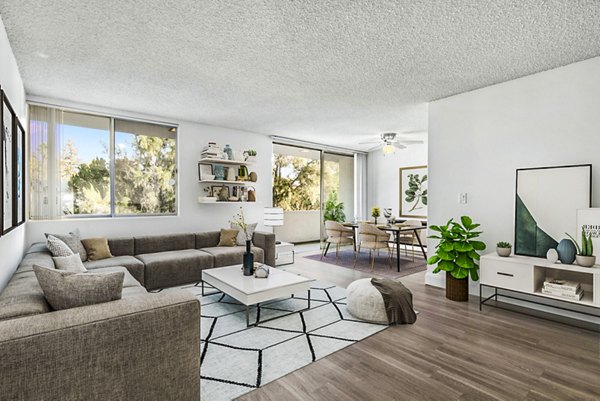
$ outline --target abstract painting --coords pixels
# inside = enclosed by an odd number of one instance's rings
[[[565,231],[577,238],[577,210],[591,207],[591,164],[580,165],[517,169],[516,174],[515,229],[515,254],[545,258],[548,250],[552,248],[556,248],[560,240],[567,237]]]
[[[1,150],[2,154],[0,158],[2,162],[2,215],[2,232],[6,234],[13,226],[13,140],[14,118],[13,110],[4,92],[1,92],[2,103],[1,122],[0,126],[2,130],[1,134],[2,138],[1,142],[3,146]]]

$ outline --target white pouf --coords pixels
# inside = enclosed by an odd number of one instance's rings
[[[371,283],[371,278],[367,278],[354,281],[348,287],[346,292],[347,298],[347,310],[356,318],[370,322],[388,324],[383,298],[381,294]]]

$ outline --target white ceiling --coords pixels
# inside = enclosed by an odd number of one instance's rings
[[[55,98],[293,138],[355,148],[359,142],[387,131],[416,131],[428,129],[426,102],[600,55],[600,1],[431,0],[371,1],[316,0],[310,1],[272,0],[175,0],[153,1],[144,0],[64,1],[1,0],[0,12],[29,95]]]

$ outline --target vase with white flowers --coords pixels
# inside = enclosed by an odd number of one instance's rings
[[[254,258],[251,249],[252,235],[248,229],[248,225],[245,221],[244,212],[241,206],[239,211],[230,222],[234,226],[240,229],[241,232],[245,235],[246,241],[246,251],[243,256],[243,272],[245,276],[249,276],[253,275]]]

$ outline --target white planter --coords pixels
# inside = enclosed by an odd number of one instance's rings
[[[497,247],[496,250],[497,254],[502,257],[509,257],[511,253],[512,247],[507,248],[503,248]]]
[[[586,267],[591,267],[595,265],[596,260],[596,256],[590,256],[576,255],[576,262],[579,266]]]

